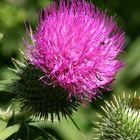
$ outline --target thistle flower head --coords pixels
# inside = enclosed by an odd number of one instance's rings
[[[26,42],[26,48],[25,52],[31,64],[32,64],[38,67],[44,72],[44,76],[42,78],[45,84],[49,84],[56,85],[60,86],[67,90],[69,95],[78,95],[82,99],[90,99],[98,93],[100,89],[107,89],[108,85],[115,79],[116,74],[124,64],[120,61],[116,59],[119,53],[122,52],[122,47],[124,43],[124,34],[118,27],[113,17],[110,17],[105,13],[97,8],[93,5],[83,0],[81,1],[71,0],[71,2],[67,1],[61,0],[58,7],[55,3],[52,4],[41,13],[41,17],[40,22],[34,34],[30,29],[30,36],[33,43]]]

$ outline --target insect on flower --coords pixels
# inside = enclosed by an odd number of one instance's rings
[[[53,3],[48,6],[41,15],[39,24],[36,29],[34,33],[31,31],[29,35],[33,43],[29,43],[27,39],[26,42],[25,54],[29,62],[39,68],[44,73],[43,78],[44,85],[48,86],[47,85],[51,79],[52,87],[56,85],[64,88],[69,96],[74,95],[79,96],[83,100],[91,100],[95,95],[100,93],[100,88],[105,88],[110,85],[115,78],[116,73],[124,66],[123,62],[117,59],[117,57],[122,51],[124,43],[124,33],[117,25],[113,17],[109,17],[106,12],[102,11],[96,7],[90,2],[86,2],[85,0],[70,0],[72,1],[64,0],[60,0],[59,4]]]

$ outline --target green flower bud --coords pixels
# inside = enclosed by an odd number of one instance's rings
[[[28,63],[27,61],[24,63],[22,63],[16,60],[13,60],[14,63],[17,69],[15,70],[14,71],[18,77],[18,78],[13,80],[14,91],[15,91],[17,96],[16,97],[21,103],[21,111],[25,111],[29,110],[29,111],[33,116],[41,118],[48,118],[50,115],[53,122],[55,116],[59,121],[60,119],[60,114],[65,117],[70,116],[73,112],[73,111],[77,110],[78,107],[80,103],[80,100],[75,95],[70,97],[68,96],[67,91],[63,88],[57,85],[50,84],[49,86],[47,83],[47,85],[42,82],[41,77],[43,77],[44,72],[43,74],[42,70],[37,67],[33,65]]]
[[[126,98],[125,93],[122,99],[119,97],[114,96],[114,101],[112,102],[105,102],[105,107],[102,107],[102,110],[103,108],[105,114],[98,114],[99,121],[95,123],[94,134],[96,131],[97,136],[93,139],[106,140],[139,140],[140,138],[140,114],[138,106],[140,105],[140,98],[136,97],[136,95],[131,96],[127,97]]]

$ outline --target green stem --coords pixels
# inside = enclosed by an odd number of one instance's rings
[[[82,131],[76,123],[73,118],[69,115],[69,117],[72,122],[78,130],[79,132],[80,130],[81,136],[82,136],[84,140],[86,140],[86,137]]]

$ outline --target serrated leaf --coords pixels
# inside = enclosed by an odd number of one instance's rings
[[[4,130],[6,127],[8,122],[4,121],[5,120],[0,119],[0,132]]]
[[[0,140],[4,140],[8,138],[10,136],[15,133],[19,130],[20,126],[19,124],[15,124],[15,125],[7,127],[7,128],[3,130],[0,134]]]
[[[40,128],[33,125],[30,125],[31,128],[38,132],[41,136],[47,140],[49,139],[50,140],[56,140],[52,135],[48,133],[44,130]]]
[[[20,127],[20,128],[17,133],[14,137],[14,139],[18,139],[27,140],[31,140],[30,137],[30,132],[28,124],[27,124],[24,122],[23,122]]]

